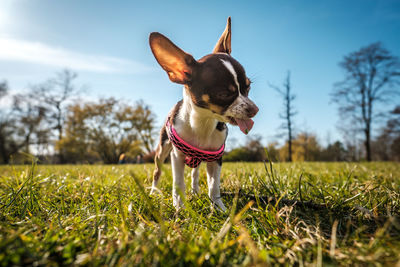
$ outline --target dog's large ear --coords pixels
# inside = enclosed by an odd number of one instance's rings
[[[158,62],[161,66],[167,73],[171,81],[177,83],[181,84],[185,84],[190,83],[192,76],[193,69],[197,62],[191,55],[185,52],[178,47],[173,43],[168,38],[161,34],[156,32],[150,33],[149,41],[152,52]]]
[[[224,53],[231,54],[232,49],[231,48],[231,17],[228,17],[227,24],[225,29],[217,43],[215,47],[214,48],[213,53],[220,53],[218,52]]]

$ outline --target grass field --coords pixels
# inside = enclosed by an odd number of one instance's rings
[[[230,212],[222,213],[213,209],[207,196],[206,173],[203,165],[200,172],[201,195],[190,195],[189,168],[186,175],[187,193],[186,209],[176,212],[172,205],[172,179],[170,166],[166,164],[160,185],[162,196],[148,196],[153,165],[87,166],[0,166],[0,262],[1,266],[18,265],[108,265],[187,266],[196,265],[215,266],[284,264],[289,265],[327,265],[360,266],[371,265],[400,266],[400,163],[310,163],[276,164],[224,163],[222,173],[223,200]]]

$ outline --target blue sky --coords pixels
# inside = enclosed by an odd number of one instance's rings
[[[0,80],[7,80],[12,91],[24,91],[30,84],[41,83],[66,66],[80,74],[76,84],[88,86],[88,97],[92,99],[102,96],[111,96],[132,101],[143,99],[155,111],[159,127],[170,108],[182,97],[181,85],[172,84],[153,58],[148,45],[148,34],[155,30],[167,36],[184,50],[199,58],[210,52],[223,30],[228,16],[232,16],[232,54],[245,68],[253,83],[250,95],[260,107],[251,135],[260,135],[265,143],[275,141],[281,122],[278,115],[283,106],[278,95],[267,83],[281,85],[288,70],[291,71],[292,90],[297,96],[295,106],[299,113],[295,118],[297,129],[315,132],[324,144],[329,134],[331,141],[341,138],[335,127],[338,122],[337,107],[329,102],[333,84],[344,77],[338,65],[343,56],[373,42],[380,41],[395,55],[400,56],[400,1],[380,0],[334,1],[142,1],[59,0],[0,0]],[[230,141],[244,142],[244,136],[237,127],[230,127]]]

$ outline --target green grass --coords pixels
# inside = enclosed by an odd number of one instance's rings
[[[179,266],[202,265],[208,266],[257,265],[340,265],[349,266],[381,265],[392,266],[400,263],[400,165],[396,163],[303,163],[264,165],[260,163],[225,163],[222,172],[223,201],[230,211],[225,214],[213,209],[207,195],[205,167],[200,170],[201,195],[190,195],[189,168],[186,173],[187,195],[186,209],[177,213],[172,205],[172,179],[170,166],[166,165],[160,184],[162,195],[148,196],[153,165],[87,166],[0,166],[0,265],[130,265]]]

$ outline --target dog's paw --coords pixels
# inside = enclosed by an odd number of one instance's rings
[[[213,207],[221,212],[225,213],[227,210],[221,199],[219,199],[213,202]]]
[[[199,195],[200,191],[201,190],[192,188],[191,193],[192,195],[197,196]]]
[[[162,195],[162,194],[161,190],[156,187],[151,187],[150,195]]]
[[[174,197],[173,195],[173,205],[178,212],[180,209],[184,209],[185,207],[185,206],[180,196],[179,195],[175,195]]]

